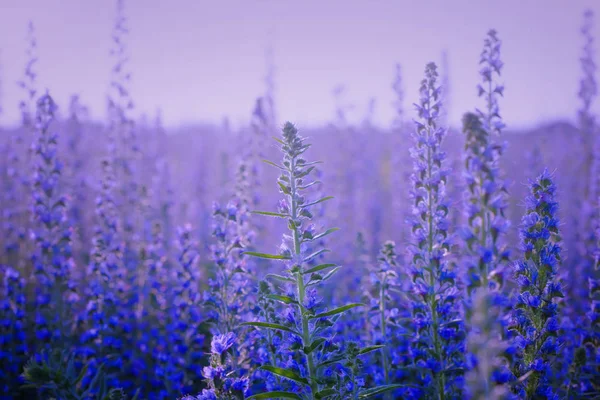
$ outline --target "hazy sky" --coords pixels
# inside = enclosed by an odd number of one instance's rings
[[[574,117],[578,104],[576,96],[580,74],[579,59],[582,42],[579,30],[584,9],[591,6],[600,20],[600,0],[440,0],[434,1],[384,0],[238,0],[127,0],[126,10],[131,30],[129,45],[133,75],[132,92],[138,111],[152,114],[159,107],[168,126],[199,121],[219,122],[228,115],[235,124],[247,122],[256,97],[264,93],[265,48],[272,43],[276,70],[276,100],[279,118],[310,126],[330,121],[334,114],[333,88],[340,83],[347,87],[346,100],[356,105],[353,120],[363,119],[369,98],[377,98],[375,117],[378,124],[388,124],[393,115],[391,86],[395,62],[403,64],[407,109],[415,100],[425,64],[432,60],[438,62],[444,49],[448,53],[451,88],[451,122],[456,123],[464,112],[480,104],[476,94],[478,60],[485,34],[491,28],[496,28],[503,43],[505,98],[501,105],[507,124],[514,127],[533,124],[542,120]],[[16,82],[22,76],[27,21],[33,20],[37,32],[40,58],[38,69],[40,87],[49,89],[63,109],[72,93],[79,93],[96,120],[104,116],[106,91],[111,63],[108,53],[116,6],[112,0],[0,0],[0,61],[1,103],[5,111],[0,117],[0,124],[12,124],[18,121],[18,101],[22,96]],[[596,25],[595,32],[600,38],[600,29]]]

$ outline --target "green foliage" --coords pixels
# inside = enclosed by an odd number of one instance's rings
[[[102,366],[96,369],[95,375],[89,380],[86,376],[90,365],[86,364],[81,368],[77,368],[77,363],[73,354],[66,351],[52,350],[31,358],[26,364],[22,375],[26,383],[22,387],[22,389],[35,389],[41,399],[80,400],[128,400],[122,388],[110,388],[106,387],[105,375]]]

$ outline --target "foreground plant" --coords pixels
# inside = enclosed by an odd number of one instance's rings
[[[255,212],[259,214],[286,219],[290,235],[285,234],[279,255],[254,252],[245,253],[260,258],[284,261],[287,267],[284,274],[270,274],[271,278],[281,283],[290,285],[290,289],[286,295],[272,294],[267,296],[289,308],[283,312],[286,316],[283,323],[263,322],[250,322],[245,325],[286,333],[290,347],[296,355],[295,361],[285,368],[274,365],[262,365],[263,369],[294,383],[294,391],[273,391],[259,394],[249,397],[259,399],[275,398],[306,399],[337,398],[332,396],[340,395],[345,392],[342,381],[335,378],[334,369],[340,368],[346,357],[330,336],[330,329],[344,312],[361,305],[354,303],[327,310],[317,296],[316,288],[332,277],[340,268],[334,264],[320,264],[309,268],[308,263],[329,250],[314,248],[314,243],[337,229],[330,229],[317,233],[309,223],[312,219],[311,207],[332,198],[324,197],[312,201],[307,199],[303,193],[315,184],[307,179],[315,167],[316,162],[308,162],[302,156],[310,146],[302,138],[293,124],[288,122],[284,125],[282,139],[276,139],[284,156],[282,165],[268,162],[282,171],[278,181],[279,188],[286,198],[281,203],[277,212]],[[355,388],[350,398],[365,398],[369,393],[361,393]],[[378,348],[377,346],[359,351],[359,355]],[[312,248],[311,254],[306,250]]]
[[[507,300],[505,296],[495,291],[491,291],[487,288],[481,288],[475,295],[473,301],[473,315],[471,320],[472,328],[467,338],[467,348],[469,352],[469,370],[466,375],[466,381],[467,385],[466,392],[469,398],[475,400],[505,400],[511,398],[510,388],[507,383],[512,377],[507,360],[503,355],[509,348],[508,343],[503,339],[503,335],[505,327],[502,322],[504,320],[503,315]]]
[[[531,185],[531,193],[526,202],[527,211],[522,220],[521,236],[524,256],[516,265],[515,277],[519,285],[519,293],[513,315],[513,321],[510,327],[516,334],[515,340],[519,348],[520,357],[513,367],[514,374],[524,381],[522,396],[527,399],[544,398],[552,398],[556,397],[552,377],[552,363],[560,347],[560,342],[558,337],[559,321],[557,299],[563,297],[562,289],[557,277],[561,261],[561,240],[558,229],[559,223],[557,216],[558,204],[555,199],[556,187],[548,171],[544,171]]]
[[[236,342],[236,335],[231,332],[227,333],[213,336],[211,344],[210,365],[203,368],[203,375],[207,384],[208,388],[203,390],[198,396],[186,396],[181,400],[243,400],[250,384],[247,376],[240,377],[234,368],[231,355],[230,353]]]
[[[45,400],[57,399],[64,400],[128,400],[122,389],[107,387],[104,372],[98,367],[89,383],[85,383],[85,378],[89,368],[87,364],[79,369],[72,353],[54,350],[52,351],[44,352],[29,361],[24,368],[23,377],[25,384],[21,389],[37,389],[38,398]],[[135,395],[132,400],[137,399]]]

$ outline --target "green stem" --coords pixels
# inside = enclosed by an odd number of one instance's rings
[[[435,289],[436,277],[434,273],[434,267],[431,263],[431,256],[433,252],[434,242],[433,200],[433,193],[431,184],[427,183],[428,203],[428,254],[430,286],[433,290],[432,296],[429,302],[430,309],[432,317],[432,331],[434,342],[434,346],[436,354],[436,358],[440,361],[443,370],[444,366],[438,327],[439,321],[439,317],[437,311],[437,303]],[[444,400],[446,395],[444,393],[445,381],[443,373],[434,373],[438,391],[439,399]],[[432,173],[432,160],[431,147],[427,145],[427,177],[431,179]],[[431,137],[431,127],[427,127],[427,131],[428,141]]]
[[[290,184],[290,196],[291,207],[292,229],[294,245],[294,253],[297,259],[301,257],[301,243],[298,228],[295,224],[298,218],[297,189],[297,183],[294,174],[296,167],[296,158],[292,157],[288,172]],[[311,334],[309,324],[309,317],[305,311],[303,306],[306,295],[306,290],[302,268],[300,264],[300,269],[296,274],[297,289],[299,305],[299,309],[301,314],[302,324],[302,336],[304,348],[310,346]],[[308,377],[311,393],[313,399],[318,390],[318,386],[316,376],[316,372],[312,353],[306,354],[308,371]]]
[[[488,226],[491,219],[489,215],[487,206],[484,200],[484,196],[480,192],[480,197],[481,213],[480,211],[481,220],[480,245],[485,248],[487,245],[487,240]],[[487,140],[491,140],[492,109],[492,98],[493,94],[492,91],[493,87],[491,79],[488,83],[487,106],[487,113],[485,117],[486,121],[486,128],[489,135]],[[489,272],[488,264],[480,261],[480,273],[482,281],[482,287],[487,288],[489,282],[488,278]],[[479,188],[482,190],[484,179],[484,175],[479,170],[478,174]]]
[[[381,336],[383,343],[385,343],[386,333],[385,303],[385,276],[381,283],[379,297],[380,324]],[[386,351],[385,347],[381,348],[382,361],[384,372],[384,381],[387,385],[389,382],[389,368]],[[385,397],[388,398],[387,394]]]

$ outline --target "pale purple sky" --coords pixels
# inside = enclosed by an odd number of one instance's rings
[[[578,106],[576,95],[580,76],[579,59],[582,42],[579,31],[584,8],[593,8],[600,21],[600,0],[439,0],[435,1],[383,0],[360,1],[340,0],[127,0],[126,10],[131,30],[129,45],[133,75],[132,93],[139,113],[161,109],[166,124],[170,126],[200,121],[219,122],[227,115],[235,125],[248,122],[255,98],[264,92],[265,48],[272,43],[276,70],[276,99],[279,120],[291,120],[306,126],[326,123],[334,117],[333,87],[343,83],[347,89],[346,100],[357,105],[351,120],[361,120],[365,114],[369,97],[377,98],[375,118],[377,124],[388,125],[393,116],[391,87],[395,62],[401,62],[404,71],[406,106],[411,112],[425,64],[432,60],[438,62],[444,49],[448,52],[452,99],[450,121],[456,125],[463,113],[481,104],[476,96],[478,59],[485,33],[494,27],[503,41],[505,99],[501,105],[506,122],[512,127],[527,126],[543,120],[574,117]],[[97,120],[104,116],[105,95],[111,63],[108,52],[115,11],[113,0],[0,0],[0,97],[4,110],[0,124],[15,124],[18,120],[18,103],[21,93],[15,82],[22,76],[27,21],[33,20],[37,31],[40,60],[38,66],[40,87],[49,89],[61,107],[66,108],[71,93],[79,93]],[[600,36],[598,23],[594,34]]]

